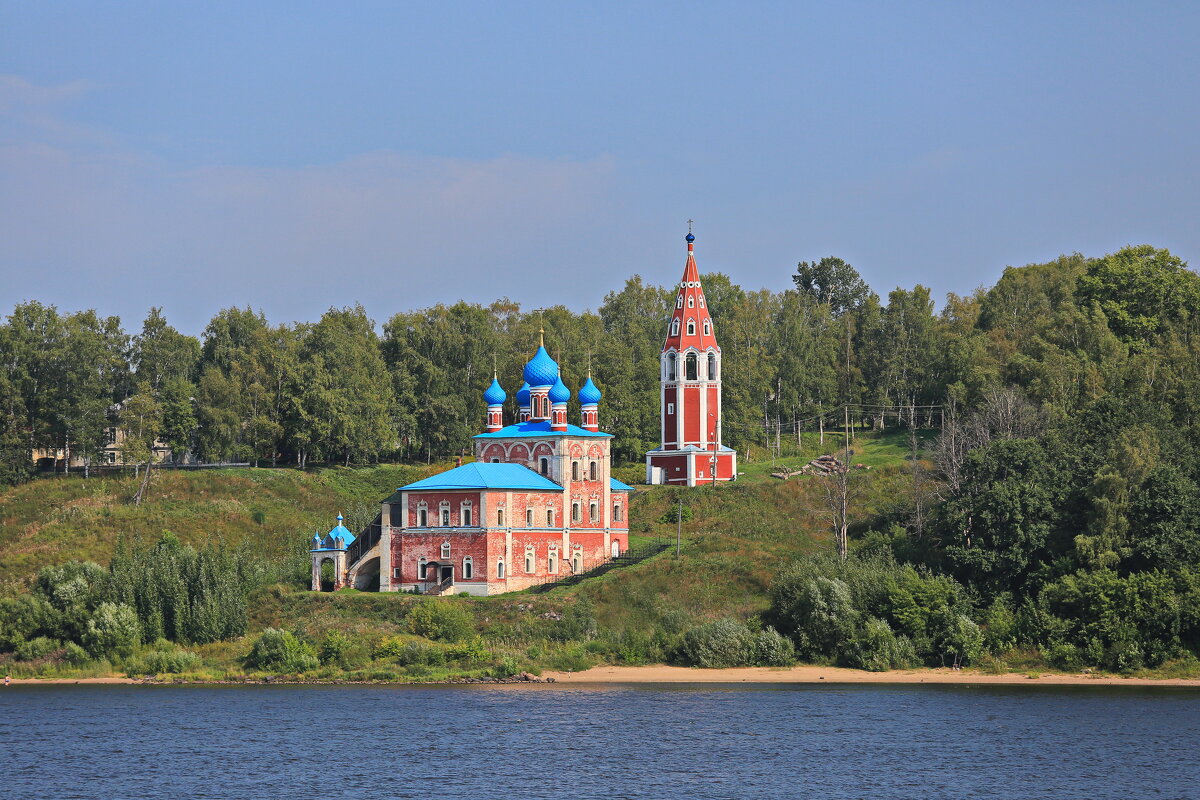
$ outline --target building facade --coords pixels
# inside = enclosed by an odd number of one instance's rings
[[[400,488],[382,504],[381,514],[370,532],[336,550],[338,536],[313,537],[313,587],[319,589],[321,564],[333,560],[338,576],[336,588],[345,585],[391,591],[488,595],[517,590],[590,569],[624,552],[628,546],[628,504],[632,489],[611,477],[610,434],[599,431],[597,414],[602,395],[589,376],[577,395],[581,406],[580,426],[567,423],[567,408],[571,395],[556,363],[541,344],[523,372],[524,384],[518,392],[518,421],[504,426],[503,407],[507,397],[496,376],[484,394],[486,406],[485,431],[475,437],[475,461]]]
[[[687,259],[660,358],[660,445],[646,455],[647,483],[694,486],[736,479],[736,451],[722,445],[721,355],[694,256],[694,234],[687,234]]]

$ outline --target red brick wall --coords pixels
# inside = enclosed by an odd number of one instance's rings
[[[408,518],[407,527],[418,527],[417,516],[418,506],[422,501],[426,502],[428,513],[428,527],[440,527],[440,504],[444,501],[449,501],[450,519],[451,526],[459,526],[461,522],[461,505],[465,499],[472,502],[472,526],[479,526],[480,500],[480,493],[476,491],[465,491],[461,492],[408,492]],[[393,524],[396,524],[396,519],[402,509],[397,505],[393,505]]]

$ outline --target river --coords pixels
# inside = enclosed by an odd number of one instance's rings
[[[503,798],[1005,798],[1200,798],[1200,690],[1100,687],[598,685],[589,687],[175,687],[54,685],[0,689],[0,798],[99,798]]]

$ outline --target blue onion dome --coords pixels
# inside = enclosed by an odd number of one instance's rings
[[[494,376],[492,383],[484,393],[484,400],[488,406],[502,405],[508,396],[499,383],[497,378]]]
[[[561,376],[558,376],[555,382],[549,391],[548,396],[552,404],[559,404],[566,403],[570,400],[571,392],[562,380]]]
[[[528,406],[530,402],[530,386],[528,382],[524,382],[522,386],[516,394],[516,399],[519,406]]]
[[[685,237],[687,242],[691,243],[695,241],[695,238],[693,234],[689,232],[689,234]]]
[[[590,375],[578,393],[578,398],[581,405],[595,405],[600,402],[602,395],[600,391],[593,382]]]
[[[540,346],[534,355],[524,368],[523,375],[524,379],[531,387],[546,386],[552,386],[559,377],[559,365],[550,357],[544,346]]]

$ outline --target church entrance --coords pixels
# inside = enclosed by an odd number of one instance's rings
[[[439,565],[438,578],[439,584],[451,580],[453,576],[453,565]]]

